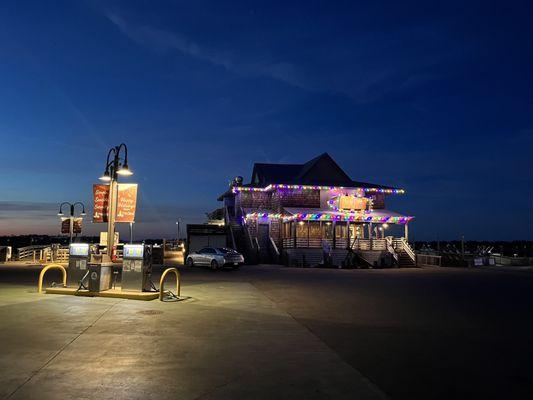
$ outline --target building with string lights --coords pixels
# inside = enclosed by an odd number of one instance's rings
[[[263,263],[282,261],[289,265],[311,265],[324,263],[335,265],[398,266],[415,265],[415,256],[408,243],[408,224],[414,217],[387,210],[385,204],[387,196],[405,194],[404,189],[352,180],[326,152],[325,153],[303,164],[272,164],[258,163],[254,164],[250,183],[245,184],[241,177],[234,178],[227,191],[217,199],[223,202],[225,223],[228,228],[228,243],[249,258]],[[403,226],[402,235],[395,237],[387,234],[391,225]]]

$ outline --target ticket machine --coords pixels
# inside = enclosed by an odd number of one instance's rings
[[[70,287],[77,288],[80,286],[80,282],[88,271],[88,264],[90,256],[89,247],[89,243],[72,243],[69,247],[69,261],[67,277],[67,286]]]
[[[131,291],[151,291],[151,286],[152,258],[152,246],[139,244],[124,244],[123,257],[122,280],[121,289]]]

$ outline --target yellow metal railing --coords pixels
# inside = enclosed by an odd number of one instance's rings
[[[174,273],[176,277],[176,296],[180,297],[180,288],[181,284],[180,279],[180,275],[179,271],[175,268],[169,268],[165,270],[161,276],[160,281],[159,301],[163,301],[164,291],[164,281],[166,277],[169,273]]]
[[[44,267],[40,273],[38,283],[38,293],[43,293],[42,289],[43,279],[46,272],[51,269],[60,269],[62,272],[63,286],[66,287],[67,279],[67,273],[66,268],[59,264],[49,264]]]

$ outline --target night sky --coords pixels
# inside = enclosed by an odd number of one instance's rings
[[[458,239],[462,233],[468,239],[533,239],[532,169],[533,127],[533,26],[527,2],[321,1],[282,2],[218,1],[2,1],[0,5],[0,234],[58,233],[57,207],[60,201],[83,201],[91,208],[92,185],[102,173],[108,148],[126,141],[134,177],[124,181],[140,183],[136,237],[174,237],[176,217],[186,222],[203,222],[205,213],[219,206],[216,197],[226,190],[229,179],[239,174],[249,181],[254,162],[302,163],[327,151],[353,179],[404,187],[407,194],[390,199],[387,208],[417,217],[411,225],[411,239]],[[86,233],[95,233],[106,228],[86,222]]]

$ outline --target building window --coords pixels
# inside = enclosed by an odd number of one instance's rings
[[[296,226],[296,237],[299,238],[307,238],[308,236],[308,225],[303,221],[299,221]]]
[[[291,238],[292,236],[292,222],[287,222],[283,223],[283,238]]]
[[[312,238],[321,238],[321,228],[320,224],[322,224],[318,221],[310,221],[309,224],[309,237]]]
[[[338,239],[345,239],[348,237],[348,233],[347,226],[345,222],[337,222],[335,226],[335,238]]]
[[[332,239],[333,237],[333,226],[331,222],[322,222],[322,238],[327,239]]]

